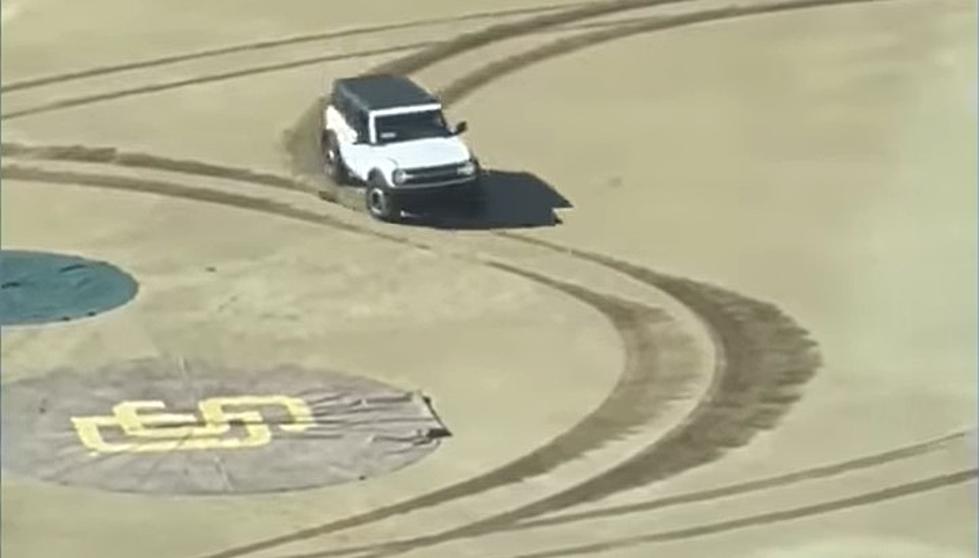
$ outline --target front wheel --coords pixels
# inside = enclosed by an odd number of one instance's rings
[[[390,222],[398,220],[401,215],[401,209],[397,201],[384,186],[372,180],[369,184],[365,193],[365,203],[367,210],[373,218],[383,221]]]

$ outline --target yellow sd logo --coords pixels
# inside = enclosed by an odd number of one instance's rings
[[[199,402],[201,422],[193,414],[151,413],[146,411],[162,411],[167,407],[163,401],[125,401],[113,406],[113,416],[72,417],[71,420],[81,442],[95,454],[129,452],[133,453],[217,449],[236,449],[263,446],[272,441],[272,431],[259,411],[230,411],[226,408],[274,406],[284,407],[292,417],[292,422],[278,425],[279,429],[286,432],[302,432],[314,426],[312,414],[306,403],[300,399],[278,395],[268,396],[246,396],[209,398]],[[130,439],[120,442],[108,442],[103,435],[103,428],[119,429]],[[233,424],[241,425],[245,432],[243,437],[224,437],[231,429]]]

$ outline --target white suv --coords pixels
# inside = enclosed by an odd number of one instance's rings
[[[327,172],[338,185],[361,183],[366,185],[365,205],[372,217],[387,221],[399,220],[405,203],[412,199],[450,196],[463,200],[468,208],[477,208],[482,197],[481,184],[482,171],[477,160],[459,137],[467,128],[464,121],[451,130],[447,125],[438,98],[405,77],[386,75],[369,75],[335,80],[324,114],[322,140]]]

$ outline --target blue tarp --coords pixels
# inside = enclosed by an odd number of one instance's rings
[[[13,250],[0,250],[0,326],[19,325],[71,320],[94,315],[122,305],[134,297],[138,289],[137,283],[130,275],[107,263],[89,260],[80,257],[40,252]]]

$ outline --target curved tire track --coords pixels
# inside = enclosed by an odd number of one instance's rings
[[[436,44],[420,51],[399,59],[381,64],[365,72],[372,73],[411,74],[442,60],[503,40],[536,32],[541,30],[596,17],[643,8],[689,1],[691,0],[607,0],[585,4],[578,8],[560,11],[515,22],[505,23],[490,26],[481,30],[462,34],[451,40]]]
[[[223,205],[256,211],[317,225],[323,225],[347,232],[366,235],[423,250],[430,250],[428,246],[397,236],[375,231],[322,214],[264,198],[187,186],[171,182],[135,178],[106,174],[48,170],[11,164],[0,166],[0,178],[70,185],[92,186],[104,189],[137,192]]]
[[[420,42],[389,47],[307,58],[281,63],[249,68],[203,76],[147,85],[108,92],[63,99],[1,114],[0,121],[13,119],[77,107],[129,97],[149,94],[210,83],[303,67],[321,63],[374,56],[412,50],[431,44],[430,42]]]
[[[456,540],[475,537],[503,529],[520,521],[580,504],[596,501],[616,493],[664,479],[719,459],[727,450],[745,445],[757,432],[774,427],[801,395],[801,388],[815,373],[821,361],[807,333],[773,305],[757,301],[727,290],[686,279],[668,276],[615,260],[581,251],[561,249],[566,253],[599,263],[669,294],[695,312],[713,331],[724,355],[725,363],[711,391],[685,421],[632,457],[585,481],[527,505],[457,528],[435,534],[378,545],[370,556],[388,556]],[[551,244],[532,242],[536,245],[557,249]],[[330,555],[313,553],[308,558]]]
[[[301,35],[278,39],[229,46],[120,64],[96,67],[84,70],[21,80],[0,85],[0,93],[4,93],[79,80],[94,77],[135,70],[161,66],[243,52],[263,50],[312,42],[448,23],[487,19],[560,10],[577,4],[569,3],[565,4],[538,6],[486,12],[480,12],[447,17],[380,25]]]
[[[38,161],[49,161],[91,163],[164,171],[239,181],[288,190],[307,191],[308,187],[296,180],[278,175],[241,168],[214,164],[192,160],[168,158],[144,153],[120,150],[112,147],[98,147],[79,145],[56,146],[52,145],[37,146],[14,142],[2,142],[0,146],[0,157]]]
[[[478,88],[507,74],[548,59],[573,53],[579,50],[636,35],[673,29],[698,24],[782,12],[850,4],[892,1],[888,0],[793,0],[795,1],[745,6],[732,6],[672,16],[652,16],[621,23],[617,26],[558,40],[488,64],[452,82],[438,93],[446,104],[453,104]]]
[[[359,233],[377,234],[373,231],[350,225],[322,215],[254,197],[223,193],[180,186],[168,183],[132,179],[109,175],[101,176],[67,172],[44,171],[7,165],[3,170],[3,177],[66,183],[79,183],[111,188],[140,191],[165,195],[170,195],[258,210],[315,223],[328,225]],[[311,530],[292,534],[289,540],[297,540],[363,524],[399,513],[405,513],[422,505],[434,505],[458,497],[460,486],[455,486],[456,491],[446,491],[411,501]],[[709,316],[712,309],[710,301],[697,303],[689,295],[701,293],[702,286],[686,280],[672,279],[675,296],[702,315],[708,314],[710,323],[717,323],[717,316]],[[747,321],[750,325],[759,312],[768,319],[781,317],[777,309],[735,295],[734,314],[737,320]],[[645,280],[653,273],[643,268],[628,266],[574,249],[565,249],[514,235],[506,235],[511,237],[590,259],[605,264],[613,263],[618,271]],[[745,347],[751,346],[756,357],[767,353],[768,338],[762,339],[760,344],[746,345],[735,330],[735,356]],[[806,380],[818,362],[814,360],[807,360],[802,368],[791,371],[790,380],[797,382]],[[767,410],[770,421],[777,413],[772,413],[780,405],[791,404],[796,394],[777,393],[775,400],[776,408]],[[461,534],[466,535],[483,532],[488,528],[497,528],[499,517],[496,522],[471,526]],[[515,482],[510,475],[516,472],[512,468],[497,472],[496,480],[492,482]],[[485,486],[485,480],[481,483],[463,483],[461,489],[469,494],[481,491]],[[93,153],[101,154],[104,162],[117,162],[118,153],[110,150],[98,150]],[[732,368],[739,369],[738,360],[732,361],[729,349],[726,376]],[[729,298],[731,294],[719,289],[708,289],[704,292]],[[746,300],[750,302],[747,312],[738,312],[738,303]],[[58,158],[58,150],[39,151],[48,158]],[[279,539],[273,542],[266,541],[262,549],[289,541]],[[77,161],[79,153],[60,151],[62,155],[72,156]],[[690,462],[682,461],[674,464],[682,469],[687,467]],[[25,155],[32,152],[22,147],[16,155]],[[400,238],[379,235],[386,239],[404,243]],[[743,443],[737,439],[728,440],[728,446]],[[214,166],[206,168],[213,175],[220,167]],[[148,167],[151,159],[136,159]],[[801,346],[808,351],[812,343],[804,342]],[[90,161],[92,153],[88,153],[83,159]],[[797,341],[793,335],[788,335],[787,340]],[[790,333],[799,334],[801,331],[789,329]],[[654,278],[662,280],[663,276],[653,274]],[[748,403],[748,410],[753,410],[753,403]],[[554,500],[548,500],[545,504],[552,505]],[[715,457],[711,451],[705,457]],[[255,546],[245,551],[259,550]],[[725,348],[732,343],[721,343]],[[220,556],[238,555],[225,553]],[[173,170],[172,165],[164,170]],[[434,542],[428,538],[425,543]],[[181,168],[185,173],[189,168]],[[453,538],[461,533],[453,533]],[[600,443],[602,437],[595,439]],[[525,508],[523,514],[529,513]]]
[[[231,71],[227,71],[176,80],[162,82],[99,93],[59,99],[22,109],[0,114],[0,120],[13,119],[91,105],[120,99],[157,93],[194,86],[282,71],[331,62],[377,56],[408,51],[416,51],[426,47],[441,44],[441,41],[423,41],[376,48],[297,59],[279,63],[253,66]],[[621,21],[613,22],[596,22],[556,29],[544,29],[537,32],[565,31],[601,27],[611,27],[622,25]]]
[[[594,308],[608,319],[621,337],[626,355],[625,367],[605,400],[568,430],[524,456],[486,473],[409,500],[336,522],[247,546],[225,551],[213,556],[235,556],[364,524],[473,495],[547,472],[576,457],[598,448],[611,440],[625,435],[662,412],[678,389],[682,389],[686,382],[685,371],[663,370],[657,364],[658,342],[669,334],[669,320],[662,310],[608,295],[498,262],[481,261],[486,265],[558,290]],[[5,178],[146,193],[242,208],[390,240],[423,249],[430,247],[341,222],[324,215],[258,197],[190,187],[170,182],[131,178],[118,175],[49,170],[8,164],[0,168],[0,177]],[[104,151],[104,162],[113,162],[112,151]],[[52,159],[58,152],[50,149],[46,155]],[[685,341],[682,337],[671,340],[680,345]],[[22,148],[20,156],[31,152]]]
[[[350,227],[343,223],[317,213],[305,211],[259,198],[204,190],[163,182],[132,179],[110,175],[92,175],[79,173],[50,171],[7,165],[2,170],[2,177],[68,184],[81,184],[106,188],[151,193],[184,198],[261,211],[308,222],[342,228],[351,232],[375,234],[357,227]],[[603,256],[543,243],[516,235],[506,234],[514,239],[535,244],[607,264],[613,264],[619,271],[637,278],[648,279],[652,276],[661,279],[665,277],[643,268],[614,261]],[[555,282],[547,283],[548,279],[543,277],[545,284],[559,288],[577,297],[588,291],[575,286]],[[616,323],[615,315],[623,316],[619,309],[601,311]],[[108,150],[101,150],[103,162],[113,162],[114,157],[105,155],[116,152]],[[692,282],[681,279],[672,279],[679,282],[677,288],[689,289]],[[516,270],[529,279],[541,279],[542,277],[532,273]],[[762,306],[763,312],[777,316],[777,309]],[[728,491],[707,495],[711,498],[729,495]],[[266,547],[275,546],[289,541],[278,540]],[[305,532],[301,538],[323,534]],[[592,552],[588,548],[571,550],[575,552]],[[47,151],[48,158],[54,158],[55,151]],[[742,314],[740,319],[750,321],[750,316]],[[507,269],[506,265],[494,264],[496,268]],[[381,236],[401,243],[400,239]],[[701,306],[696,311],[704,311],[705,307]],[[30,152],[22,150],[18,155]],[[711,289],[717,292],[725,292],[718,289]],[[259,548],[252,548],[247,551],[255,551]],[[221,167],[213,166],[211,171]],[[641,540],[647,543],[647,536]],[[398,550],[406,549],[399,545]],[[220,554],[230,556],[239,554]],[[689,304],[689,300],[680,300]],[[741,442],[734,441],[733,446]],[[883,461],[874,459],[875,463]]]

